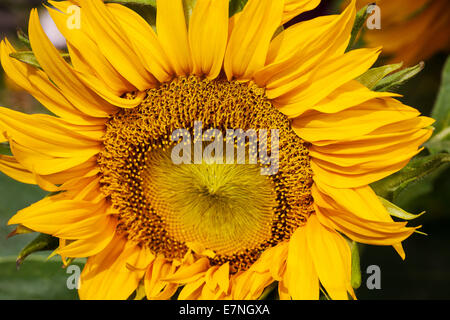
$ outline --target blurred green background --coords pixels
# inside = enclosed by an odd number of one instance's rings
[[[422,229],[428,236],[414,234],[404,242],[407,259],[403,262],[391,247],[362,246],[361,258],[362,285],[357,291],[358,299],[450,299],[450,273],[450,214],[449,210],[450,194],[450,171],[448,166],[435,174],[403,192],[396,203],[411,213],[418,213],[425,210],[428,212],[410,224],[415,225],[423,225]],[[27,259],[17,271],[15,260],[20,250],[37,235],[33,234],[19,235],[6,240],[6,236],[15,228],[7,225],[8,219],[18,210],[27,206],[45,196],[45,192],[34,186],[21,184],[0,173],[0,299],[77,299],[76,290],[67,290],[66,281],[68,276],[59,258],[46,259],[50,252],[37,253]],[[441,79],[441,71],[446,59],[446,54],[438,54],[428,61],[423,72],[406,84],[399,92],[405,96],[401,100],[405,103],[418,109],[425,115],[429,115],[435,102]],[[16,30],[19,26],[25,31],[30,8],[39,6],[40,0],[2,0],[0,4],[0,36],[2,40],[6,35],[14,43]],[[29,113],[45,112],[41,105],[26,93],[19,90],[5,79],[1,70],[0,75],[0,105]],[[381,269],[381,290],[369,290],[366,286],[367,275],[366,270],[369,265],[378,265]],[[330,12],[329,2],[325,2],[317,10],[301,18]]]

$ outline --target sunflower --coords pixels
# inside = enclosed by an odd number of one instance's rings
[[[43,33],[36,10],[30,12],[29,35],[32,49],[41,68],[36,68],[9,57],[15,50],[6,39],[1,43],[1,62],[7,74],[56,115],[27,115],[1,107],[0,126],[13,156],[1,155],[0,170],[20,182],[37,185],[53,194],[17,213],[9,222],[60,238],[60,246],[53,252],[64,258],[88,257],[81,275],[80,299],[128,299],[136,289],[145,290],[147,299],[167,299],[178,293],[178,299],[257,299],[271,283],[277,282],[281,299],[318,299],[320,286],[334,299],[346,299],[354,294],[350,284],[351,252],[346,238],[373,245],[392,245],[401,257],[405,257],[401,242],[416,230],[402,222],[394,222],[372,189],[368,185],[401,169],[419,150],[419,146],[430,137],[433,120],[394,99],[395,93],[374,92],[353,80],[371,67],[380,53],[380,48],[346,51],[356,12],[354,0],[342,14],[319,17],[293,25],[280,33],[280,26],[291,18],[318,5],[318,0],[249,1],[241,12],[229,18],[229,0],[198,0],[187,25],[182,0],[157,0],[156,32],[140,15],[124,6],[104,3],[100,0],[78,0],[81,13],[81,28],[68,28],[66,11],[73,2],[52,2],[48,11],[67,40],[70,62],[65,61]],[[212,163],[206,159],[194,164],[174,164],[170,155],[174,147],[170,134],[181,127],[192,132],[199,121],[205,129],[279,130],[278,171],[271,175],[260,174],[266,162],[235,164]],[[233,147],[252,145],[242,140]]]
[[[363,38],[369,46],[383,46],[384,55],[389,56],[389,62],[403,62],[407,65],[411,65],[427,59],[437,52],[450,49],[450,39],[448,32],[450,25],[450,2],[446,0],[417,0],[413,1],[403,0],[390,1],[388,0],[380,0],[375,3],[380,7],[381,19],[381,30],[367,30]],[[357,8],[361,8],[364,6],[374,2],[367,0],[357,0]]]

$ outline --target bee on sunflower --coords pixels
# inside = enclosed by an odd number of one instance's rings
[[[403,168],[430,136],[433,121],[395,99],[396,93],[372,91],[355,80],[372,66],[380,54],[380,48],[347,50],[356,11],[355,0],[339,15],[323,16],[296,24],[280,32],[280,27],[294,16],[317,7],[319,0],[249,0],[242,11],[229,17],[229,0],[197,0],[190,19],[186,19],[182,0],[157,0],[156,32],[139,14],[124,6],[99,0],[50,1],[49,13],[67,41],[70,59],[64,59],[42,31],[36,9],[30,13],[29,38],[39,69],[10,57],[16,51],[6,39],[1,44],[1,63],[8,76],[42,103],[55,115],[24,114],[0,107],[0,125],[3,141],[9,142],[12,156],[0,155],[0,170],[20,182],[37,185],[53,194],[15,214],[8,222],[59,238],[59,246],[54,253],[66,258],[88,257],[81,276],[79,295],[81,299],[127,299],[139,287],[148,299],[168,299],[177,294],[178,299],[258,299],[265,288],[277,281],[280,299],[318,299],[322,289],[333,299],[355,298],[351,283],[351,251],[346,238],[366,244],[391,246],[405,259],[402,242],[417,229],[394,221],[369,185]],[[279,133],[279,170],[271,176],[260,175],[261,164],[175,164],[169,159],[173,144],[170,133],[181,128],[192,131],[197,120],[206,128],[229,129],[277,129]],[[68,28],[66,10],[75,4],[81,13],[81,28]]]

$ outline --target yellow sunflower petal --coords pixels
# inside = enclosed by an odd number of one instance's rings
[[[81,274],[79,294],[80,298],[85,300],[102,299],[107,300],[124,299],[128,298],[137,287],[146,270],[130,270],[127,265],[138,266],[147,266],[153,258],[148,249],[142,248],[131,242],[116,236],[105,249],[98,254],[89,258]]]
[[[55,184],[61,184],[63,185],[67,183],[69,187],[72,179],[80,179],[93,177],[99,173],[99,169],[95,158],[93,158],[78,165],[63,171],[48,175],[44,175],[46,179]],[[68,190],[63,187],[60,188],[63,190]]]
[[[262,294],[265,288],[271,284],[274,280],[271,275],[270,273],[262,273],[252,272],[252,276],[250,282],[249,291],[245,297],[243,298],[246,300],[255,300],[259,298]]]
[[[62,231],[61,230],[70,225],[78,223],[97,215],[102,215],[101,208],[102,204],[98,204],[87,201],[61,200],[53,200],[52,197],[48,197],[26,208],[21,210],[8,221],[8,224],[20,224],[32,229],[40,232],[55,235]],[[95,225],[89,224],[88,225],[93,233],[95,230]]]
[[[386,166],[382,168],[360,174],[348,174],[337,171],[341,168],[326,166],[328,167],[323,167],[315,161],[312,161],[310,165],[313,170],[315,175],[321,177],[322,181],[327,181],[327,183],[333,186],[338,186],[342,188],[351,188],[363,186],[379,180],[392,174],[400,170],[407,165],[410,159],[404,161],[390,166]],[[416,154],[420,152],[419,149]]]
[[[420,114],[416,109],[408,107],[393,99],[387,98],[382,99],[373,99],[362,104],[339,112],[328,114],[312,111],[304,115],[293,120],[293,128],[302,139],[313,143],[323,140],[328,140],[343,141],[365,135],[381,127],[398,122],[415,118]]]
[[[267,249],[263,252],[258,260],[252,265],[251,270],[259,273],[270,272],[272,278],[277,281],[281,281],[285,272],[286,268],[286,261],[288,254],[288,248],[289,246],[287,241],[283,241],[275,246]]]
[[[243,300],[249,291],[249,287],[248,284],[250,283],[250,279],[253,273],[249,271],[245,272],[245,271],[234,275],[232,290],[232,295],[234,300]]]
[[[310,253],[307,243],[307,234],[306,227],[299,227],[290,238],[289,243],[289,252],[288,252],[286,269],[282,283],[287,290],[292,299],[297,300],[317,300],[319,297],[319,279],[313,261],[313,257]],[[309,225],[309,219],[307,223]]]
[[[118,107],[125,108],[133,108],[139,105],[143,100],[145,96],[145,91],[139,92],[135,96],[131,98],[125,97],[121,97],[116,95],[112,92],[97,78],[88,74],[78,73],[80,79],[85,83],[95,92],[106,101],[111,104]]]
[[[12,178],[20,182],[28,184],[36,184],[36,182],[34,174],[26,169],[19,163],[17,161],[14,157],[4,155],[0,155],[0,171]]]
[[[311,110],[315,110],[324,113],[334,113],[359,105],[376,98],[395,97],[399,97],[400,95],[388,92],[380,92],[372,91],[356,81],[352,80],[342,85],[322,100],[308,109],[304,108],[298,108],[296,112],[301,113]]]
[[[173,274],[161,280],[171,282],[183,283],[190,282],[199,277],[208,269],[209,265],[209,259],[205,258],[201,258],[192,264],[187,266],[183,266]]]
[[[157,17],[156,22],[158,38],[168,57],[175,71],[178,76],[187,75],[191,73],[192,69],[192,61],[189,43],[187,27],[184,12],[182,0],[157,0]]]
[[[174,273],[175,267],[172,262],[161,256],[157,256],[150,266],[146,272],[144,282],[146,295],[148,300],[159,299],[167,299],[171,297],[175,292],[178,287],[177,284],[170,283],[160,280]]]
[[[49,110],[59,116],[76,123],[87,124],[98,122],[100,120],[86,115],[74,107],[67,99],[61,91],[50,81],[45,73],[25,63],[22,63],[8,55],[16,51],[6,39],[0,43],[0,57],[3,68],[6,74],[19,86],[31,94]]]
[[[20,144],[50,156],[61,157],[65,157],[72,156],[75,152],[80,156],[86,155],[88,157],[95,155],[101,150],[101,144],[100,140],[94,138],[90,138],[73,131],[71,127],[66,127],[64,123],[53,117],[42,117],[38,115],[28,115],[9,109],[0,107],[0,125],[6,132],[8,137]]]
[[[344,54],[353,24],[355,9],[350,6],[340,15],[323,16],[311,20],[298,23],[288,28],[281,33],[271,42],[267,56],[266,62],[266,66],[255,74],[255,82],[269,90],[274,90],[285,85],[302,78],[302,76],[313,70],[315,66],[333,58]]]
[[[321,0],[286,0],[284,1],[285,3],[283,13],[282,24],[286,23],[287,22],[298,15],[304,12],[309,11],[315,8],[319,5],[320,1]]]
[[[283,1],[274,0],[270,0],[262,2],[258,0],[249,0],[233,28],[228,44],[225,56],[224,67],[225,72],[229,80],[233,78],[240,79],[249,79],[259,70],[264,66],[268,49],[273,35],[280,24],[283,7]]]
[[[201,296],[203,287],[205,284],[205,280],[202,278],[199,279],[193,282],[186,284],[180,292],[178,298],[180,300],[196,300]]]
[[[91,216],[87,218],[73,223],[65,226],[58,230],[54,234],[55,237],[71,240],[81,240],[90,238],[100,233],[101,233],[98,227],[101,226],[107,225],[110,218],[106,215],[106,208],[102,208],[98,209],[96,207],[93,211]],[[103,206],[106,207],[106,205]]]
[[[229,264],[228,262],[220,266],[214,266],[209,268],[205,275],[205,279],[206,285],[210,290],[214,292],[216,291],[220,291],[220,293],[228,293],[230,285],[230,279]]]
[[[148,71],[160,82],[164,82],[170,80],[174,73],[172,69],[169,61],[155,33],[152,28],[139,14],[124,6],[112,3],[107,5],[108,9],[121,25],[127,36],[133,46],[134,50]]]
[[[210,79],[216,78],[220,73],[227,44],[228,36],[228,14],[229,0],[198,0],[194,9],[192,15],[189,25],[189,40],[193,63],[193,73],[197,75],[205,75]]]
[[[385,236],[385,243],[391,244],[404,260],[405,255],[402,246],[397,241],[405,236],[412,233],[415,229],[405,227],[406,223],[393,222],[393,220],[372,189],[368,186],[350,189],[342,189],[330,187],[326,184],[316,182],[312,190],[316,205],[322,208],[317,216],[327,215],[329,218],[345,228],[361,233],[366,236],[370,236],[382,241],[382,237]],[[337,212],[346,212],[351,217],[346,220]],[[352,221],[357,226],[353,228],[346,221],[348,220]],[[357,227],[365,222],[369,222],[365,225],[366,230]]]
[[[120,74],[136,87],[138,90],[143,91],[154,86],[158,81],[146,70],[138,56],[134,51],[133,47],[121,25],[101,0],[91,0],[87,1],[83,0],[81,4],[85,18],[91,28],[92,34],[96,41],[102,53]]]
[[[376,61],[380,52],[380,47],[373,49],[357,49],[323,63],[316,69],[309,73],[267,92],[267,96],[271,99],[275,99],[274,104],[279,107],[279,111],[290,117],[296,117],[312,106],[325,98],[342,85],[357,77],[369,69]]]
[[[336,229],[346,235],[350,238],[358,242],[377,245],[393,245],[399,243],[408,237],[414,232],[415,228],[406,227],[406,222],[392,222],[380,220],[379,216],[384,214],[382,210],[379,210],[379,202],[370,202],[365,205],[366,209],[364,212],[346,209],[324,192],[319,190],[316,185],[313,185],[312,192],[314,199],[314,207],[318,218],[323,224]],[[353,191],[346,191],[348,195]],[[355,195],[353,199],[359,198]]]
[[[30,42],[36,58],[41,66],[50,78],[61,90],[68,99],[75,105],[77,109],[86,114],[95,117],[106,117],[115,111],[115,108],[101,99],[81,82],[76,75],[73,69],[61,56],[57,50],[52,44],[44,32],[40,24],[38,15],[36,10],[33,10],[30,15],[29,30]]]
[[[49,156],[19,144],[12,140],[10,140],[10,147],[13,154],[19,163],[25,168],[31,172],[41,175],[50,175],[71,169],[88,161],[93,157],[88,155],[65,157],[55,157]]]
[[[321,224],[314,214],[307,219],[306,230],[307,244],[320,280],[326,290],[332,299],[344,300],[348,299],[347,291],[351,288],[350,282],[351,276],[351,253],[347,243],[339,234]]]
[[[261,273],[252,271],[254,270],[249,269],[236,276],[233,286],[232,298],[238,300],[254,300],[259,298],[266,287],[271,284],[274,280],[269,272],[265,272]]]
[[[97,233],[89,238],[73,241],[68,244],[64,246],[60,246],[55,252],[55,254],[68,257],[87,257],[95,255],[105,249],[107,245],[111,242],[115,234],[117,225],[118,222],[116,218],[110,216],[105,224],[101,225]]]
[[[116,94],[118,95],[135,90],[135,87],[128,82],[112,65],[101,52],[95,41],[88,32],[89,27],[87,25],[80,28],[69,28],[68,23],[68,10],[74,3],[67,1],[50,1],[48,2],[58,10],[47,8],[49,13],[56,25],[67,41],[72,64],[75,70],[85,73],[95,74],[107,86]],[[80,9],[83,16],[84,10]]]
[[[313,142],[309,152],[312,158],[311,165],[317,180],[341,188],[358,187],[366,185],[385,177],[406,165],[409,160],[420,151],[420,147],[431,135],[431,130],[420,128],[430,125],[433,120],[422,117],[418,118],[419,113],[414,109],[404,105],[390,97],[370,100],[357,106],[333,113],[309,112],[297,118],[293,122],[294,131],[307,141]]]
[[[310,154],[315,160],[315,162],[325,168],[328,163],[340,167],[339,173],[359,174],[403,162],[408,159],[412,158],[418,151],[418,147],[427,140],[431,135],[431,130],[419,130],[395,139],[390,137],[387,139],[373,140],[371,144],[361,144],[358,149],[358,141],[346,143],[342,143],[331,145],[337,149],[329,150],[328,146],[311,148]]]

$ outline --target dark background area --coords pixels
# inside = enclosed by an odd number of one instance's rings
[[[411,222],[410,225],[422,225],[421,230],[429,235],[414,234],[404,242],[406,261],[402,260],[391,247],[362,246],[361,257],[362,285],[356,292],[359,299],[450,299],[450,249],[450,216],[449,212],[450,192],[450,171],[448,167],[442,169],[439,173],[404,191],[399,198],[397,204],[413,214],[426,210],[426,214]],[[67,289],[65,283],[67,276],[58,258],[45,262],[48,253],[38,254],[25,262],[18,272],[15,266],[15,258],[22,247],[32,239],[32,235],[17,236],[6,240],[6,235],[14,229],[6,226],[8,219],[18,210],[39,199],[46,194],[37,187],[20,184],[0,173],[0,299],[76,299],[76,293]],[[426,62],[424,70],[399,91],[405,96],[401,100],[405,103],[418,109],[425,115],[429,115],[434,104],[441,79],[441,71],[446,58],[446,54],[439,54]],[[15,43],[15,33],[18,26],[25,31],[31,7],[38,7],[41,1],[37,0],[0,0],[0,38],[7,37]],[[0,74],[0,105],[9,107],[29,113],[42,112],[43,108],[25,92],[20,91],[5,79],[1,69]],[[381,270],[381,290],[369,290],[366,286],[367,275],[366,270],[369,265],[378,265]],[[333,12],[333,8],[330,1],[325,1],[316,11],[300,16],[296,21],[312,18],[316,15]]]

